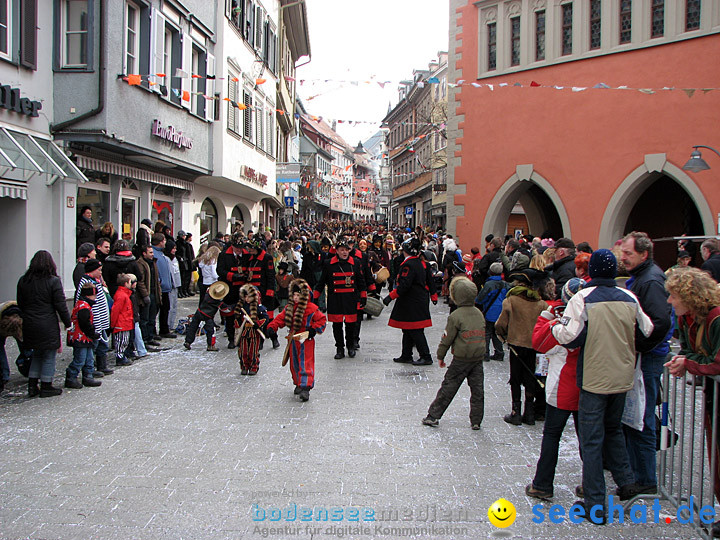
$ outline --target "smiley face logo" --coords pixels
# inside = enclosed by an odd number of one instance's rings
[[[516,515],[516,510],[513,504],[509,501],[503,498],[501,498],[494,502],[488,509],[488,516],[490,523],[499,528],[505,528],[511,525],[515,521]]]

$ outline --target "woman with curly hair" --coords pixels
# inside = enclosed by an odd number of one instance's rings
[[[720,287],[708,273],[695,268],[681,268],[671,272],[664,286],[669,293],[668,303],[672,305],[678,318],[680,352],[665,364],[672,375],[681,376],[687,371],[694,375],[705,376],[720,375]],[[720,448],[709,448],[712,437],[712,415],[715,408],[714,382],[708,378],[705,382],[705,408],[704,425],[708,442],[708,452],[715,452],[714,490],[716,499],[720,501]],[[713,523],[712,529],[713,537],[720,536],[720,521]],[[712,463],[712,454],[708,458]]]

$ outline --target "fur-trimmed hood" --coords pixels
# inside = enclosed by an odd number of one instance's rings
[[[299,278],[294,280],[289,284],[288,291],[290,301],[286,307],[285,312],[285,325],[290,329],[290,333],[293,334],[303,330],[304,323],[303,318],[311,296],[311,289],[309,285],[304,279]],[[300,292],[300,299],[297,305],[292,304],[292,296],[294,292]]]
[[[238,318],[242,318],[242,314],[243,302],[248,304],[249,310],[248,314],[253,321],[257,322],[257,316],[259,300],[258,301],[259,296],[258,289],[254,286],[250,284],[245,284],[239,289],[240,296],[240,300],[236,305],[235,312]]]

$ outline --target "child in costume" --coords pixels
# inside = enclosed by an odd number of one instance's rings
[[[94,365],[93,342],[100,337],[95,328],[93,319],[92,306],[95,302],[97,292],[94,285],[88,284],[82,286],[79,300],[75,305],[71,315],[72,326],[68,333],[68,343],[73,349],[73,360],[66,370],[65,388],[79,389],[84,386],[91,387],[101,386],[101,382],[94,379]],[[82,383],[78,381],[78,376],[82,372]]]
[[[256,375],[259,368],[259,350],[262,339],[260,332],[269,319],[266,308],[259,301],[259,293],[257,288],[249,283],[241,287],[239,293],[239,300],[235,308],[236,343],[242,375]],[[246,317],[250,318],[249,322]]]
[[[288,327],[290,337],[308,331],[307,339],[294,339],[288,344],[290,367],[295,389],[294,393],[299,396],[300,401],[307,401],[309,397],[309,391],[314,385],[314,362],[315,336],[322,333],[326,327],[326,318],[315,303],[310,302],[311,289],[305,279],[296,279],[289,286],[290,301],[282,312],[277,315],[268,325],[268,334],[277,336],[277,330],[283,327]]]
[[[214,334],[215,328],[214,317],[218,310],[224,305],[223,300],[230,291],[229,285],[223,281],[216,281],[208,287],[198,309],[196,311],[187,327],[184,345],[186,349],[190,350],[191,346],[195,339],[200,324],[204,322],[204,329],[207,341],[207,351],[216,352],[220,350],[216,347]]]

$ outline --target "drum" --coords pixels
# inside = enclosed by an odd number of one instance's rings
[[[376,284],[380,285],[385,283],[389,278],[390,277],[390,273],[388,269],[384,267],[381,267],[377,272],[375,275],[375,280]]]
[[[384,305],[381,300],[373,297],[367,297],[367,302],[363,309],[366,314],[376,317],[380,315],[384,307]]]

